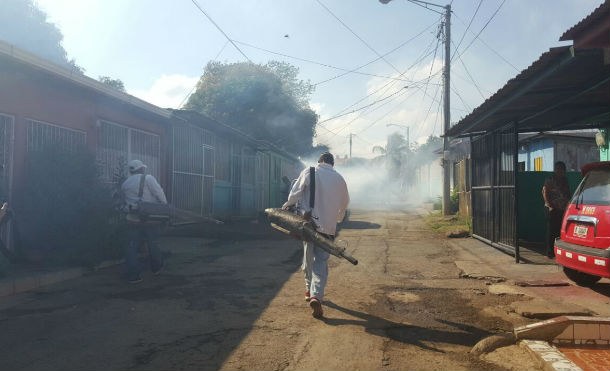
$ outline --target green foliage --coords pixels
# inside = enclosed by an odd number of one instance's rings
[[[119,79],[114,79],[108,76],[99,76],[98,79],[101,82],[105,84],[122,92],[126,92],[123,81]]]
[[[450,211],[453,215],[459,211],[459,195],[457,192],[456,188],[451,189],[450,200]]]
[[[260,139],[269,141],[295,154],[307,155],[313,152],[312,143],[318,116],[308,105],[309,98],[314,89],[313,85],[308,81],[298,80],[298,68],[284,62],[270,62],[265,65],[249,63],[222,63],[217,61],[208,63],[194,93],[190,97],[184,108],[198,111]]]
[[[69,60],[66,52],[62,45],[63,36],[60,30],[52,23],[48,22],[46,13],[39,9],[35,1],[31,0],[1,0],[0,5],[0,39],[15,45],[32,53],[36,54],[57,64],[82,73],[84,70],[80,67],[76,65],[74,60]]]
[[[55,148],[29,153],[26,179],[15,207],[17,222],[18,254],[25,260],[43,265],[79,265],[92,266],[104,259],[115,258],[121,255],[122,232],[116,220],[110,190],[99,181],[94,156],[86,152],[68,153]]]
[[[469,218],[459,214],[446,216],[443,216],[440,210],[432,213],[424,217],[424,221],[429,227],[438,232],[444,233],[448,233],[462,231],[467,231],[470,233],[472,232],[471,227],[471,223]]]

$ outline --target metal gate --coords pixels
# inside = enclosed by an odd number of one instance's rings
[[[172,202],[175,207],[202,215],[211,215],[213,211],[213,201],[215,166],[215,135],[207,130],[188,125],[175,125],[173,129],[173,171]]]
[[[472,163],[472,204],[473,236],[495,247],[518,257],[516,199],[517,137],[516,131],[512,127],[507,130],[489,133],[472,140],[472,149],[471,153]]]

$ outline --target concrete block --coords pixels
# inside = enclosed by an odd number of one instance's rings
[[[558,349],[544,341],[522,340],[519,345],[528,351],[538,362],[541,368],[546,371],[582,371],[582,369],[563,355]]]
[[[14,281],[12,280],[8,280],[4,281],[4,279],[0,284],[0,297],[9,296],[14,294]]]
[[[600,324],[600,340],[603,340],[610,341],[610,324]]]
[[[592,340],[590,339],[596,340],[600,338],[599,328],[599,324],[573,323],[574,331],[574,339],[577,340]]]
[[[29,291],[36,289],[40,287],[40,275],[35,275],[33,276],[16,278],[14,282],[14,293],[16,294]]]

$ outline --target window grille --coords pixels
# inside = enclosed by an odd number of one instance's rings
[[[34,120],[26,120],[27,126],[27,152],[46,150],[52,148],[59,149],[63,151],[74,152],[84,149],[86,145],[86,133],[83,131],[71,129],[47,123]]]
[[[101,173],[102,178],[105,182],[114,183],[122,176],[126,176],[126,165],[129,160],[138,159],[147,165],[147,172],[159,180],[160,174],[160,138],[158,135],[130,128],[111,122],[100,120],[97,126],[98,139],[97,152],[96,154]]]

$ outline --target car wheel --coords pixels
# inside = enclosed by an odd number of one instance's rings
[[[572,269],[571,268],[563,267],[563,271],[568,278],[580,286],[588,287],[592,286],[601,279],[601,277],[589,274]]]

